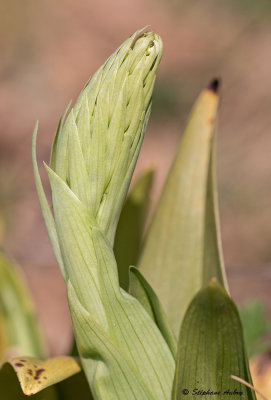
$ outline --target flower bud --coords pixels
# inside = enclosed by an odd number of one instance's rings
[[[151,107],[151,97],[157,69],[162,55],[162,42],[159,36],[150,32],[145,33],[138,37],[136,32],[119,47],[87,83],[69,114],[64,125],[57,132],[52,153],[51,167],[69,186],[74,193],[86,206],[97,223],[98,227],[105,233],[109,240],[113,242],[116,227],[121,209],[125,198],[140,149]]]

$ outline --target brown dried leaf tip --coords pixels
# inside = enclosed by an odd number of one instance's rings
[[[221,80],[217,78],[216,78],[212,80],[207,87],[207,89],[208,89],[216,94],[217,94],[219,89],[221,85]]]

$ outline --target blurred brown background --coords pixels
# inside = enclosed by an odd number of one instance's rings
[[[65,300],[65,289],[54,259],[41,216],[33,181],[31,159],[31,135],[35,121],[39,119],[38,153],[39,161],[48,160],[51,144],[59,117],[71,99],[75,99],[89,77],[128,35],[147,25],[162,36],[164,43],[164,54],[159,71],[153,102],[153,110],[136,173],[151,164],[158,166],[153,197],[155,201],[160,190],[190,108],[200,90],[215,76],[222,77],[223,87],[218,128],[218,177],[222,235],[225,258],[233,297],[240,303],[252,298],[264,299],[271,316],[271,303],[268,295],[271,279],[271,164],[271,0],[204,0],[138,0],[132,1],[54,0],[0,0],[0,211],[5,221],[4,247],[24,269],[38,306],[38,310],[52,353],[57,354],[65,352],[69,344],[70,327]]]

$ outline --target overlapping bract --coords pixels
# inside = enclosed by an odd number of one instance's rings
[[[59,128],[53,147],[51,161],[51,168],[69,185],[71,189],[87,208],[95,219],[99,227],[112,243],[122,205],[126,194],[139,152],[150,110],[152,93],[157,69],[162,53],[162,43],[160,37],[153,33],[146,33],[137,38],[135,33],[121,45],[118,49],[93,76],[83,89],[74,107],[70,112],[64,125]]]
[[[130,38],[111,56],[86,85],[65,123],[60,122],[52,149],[50,167],[46,167],[51,185],[54,216],[50,212],[38,173],[35,155],[36,131],[34,135],[33,152],[35,178],[42,210],[50,237],[67,285],[69,301],[79,353],[95,399],[105,398],[110,399],[169,399],[174,375],[174,359],[166,341],[154,321],[139,302],[119,287],[117,268],[112,248],[116,226],[139,152],[150,110],[153,85],[162,50],[161,38],[152,33],[145,33],[135,40],[137,33]]]

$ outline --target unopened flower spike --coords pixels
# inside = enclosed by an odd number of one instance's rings
[[[69,112],[69,106],[60,121],[53,144],[51,153],[50,168],[64,181],[92,215],[100,229],[104,232],[109,240],[113,243],[116,226],[138,156],[150,112],[152,92],[163,49],[161,38],[157,34],[150,32],[143,33],[140,29],[130,37],[117,49],[88,81],[79,96],[73,108]],[[42,186],[37,167],[35,150],[37,130],[37,125],[33,137],[33,158],[35,178],[40,202],[49,235],[59,264],[63,263],[56,237],[54,223]],[[64,273],[63,264],[60,270]]]
[[[76,195],[86,206],[96,219],[99,226],[112,243],[119,215],[129,184],[139,152],[149,112],[156,71],[159,64],[162,52],[162,43],[160,37],[153,33],[144,33],[137,38],[138,31],[121,45],[117,50],[93,76],[85,86],[73,108],[69,113],[65,123],[59,130],[55,145],[54,157],[50,164],[52,168],[69,186]]]
[[[52,193],[53,215],[46,200],[37,167],[35,151],[36,130],[33,142],[33,155],[35,179],[42,210],[56,256],[66,282],[69,303],[76,340],[82,364],[95,399],[111,398],[117,385],[121,394],[118,399],[169,399],[174,373],[174,357],[168,344],[152,317],[146,312],[138,300],[121,289],[119,285],[117,267],[113,250],[114,234],[140,149],[150,112],[152,91],[158,66],[162,55],[162,41],[156,33],[148,32],[140,35],[136,32],[122,44],[86,84],[73,108],[69,112],[64,123],[61,119],[53,145],[50,166],[46,166]],[[153,385],[151,396],[150,381]]]

